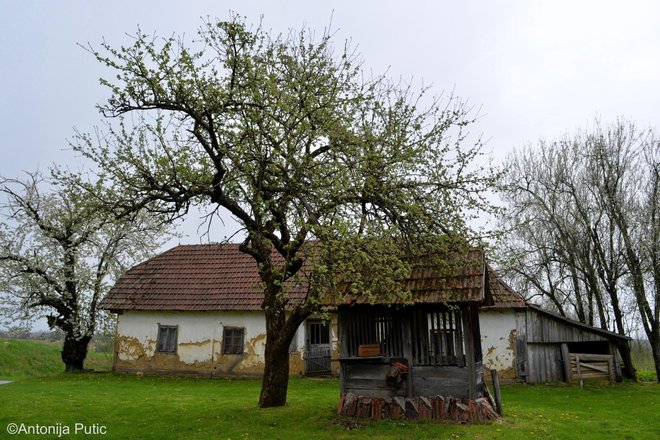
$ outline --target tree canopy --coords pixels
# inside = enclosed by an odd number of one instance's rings
[[[118,221],[103,211],[95,201],[104,191],[98,184],[95,188],[95,198],[57,180],[44,177],[40,172],[26,173],[26,179],[0,178],[0,193],[3,197],[0,203],[0,291],[5,293],[0,311],[9,319],[24,316],[46,316],[51,327],[61,329],[65,334],[62,358],[67,371],[81,370],[87,353],[87,345],[97,329],[103,325],[103,317],[97,309],[97,305],[116,277],[129,266],[145,258],[159,246],[166,230],[162,224],[155,224],[142,213]]]
[[[229,21],[205,21],[197,37],[190,45],[177,36],[161,39],[137,32],[131,45],[116,48],[107,43],[88,49],[114,73],[101,81],[112,91],[110,99],[99,107],[105,116],[120,118],[99,140],[82,134],[75,149],[96,162],[101,180],[112,190],[111,204],[117,216],[143,209],[176,217],[184,215],[194,203],[208,208],[208,212],[234,216],[245,232],[240,249],[254,257],[264,286],[264,308],[267,326],[266,363],[260,406],[282,405],[285,401],[288,372],[287,347],[298,326],[315,310],[340,270],[346,279],[360,280],[360,269],[382,268],[381,276],[361,278],[360,293],[367,293],[374,284],[394,285],[387,281],[400,276],[405,266],[401,251],[428,252],[447,240],[464,241],[470,232],[465,219],[479,210],[491,209],[484,193],[493,185],[495,176],[483,159],[480,139],[470,140],[466,129],[476,118],[465,104],[453,96],[432,98],[429,90],[365,74],[357,55],[350,46],[334,47],[330,31],[317,38],[310,30],[274,36],[260,26],[250,27],[236,15]],[[317,262],[311,272],[308,298],[284,314],[289,299],[283,285],[287,279],[300,275],[304,260]],[[282,265],[272,262],[272,248],[283,257]],[[314,259],[309,258],[309,240],[316,241]]]

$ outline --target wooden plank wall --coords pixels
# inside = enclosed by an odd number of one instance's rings
[[[414,396],[433,396],[437,395],[446,396],[453,396],[459,398],[469,398],[469,389],[467,385],[469,382],[469,369],[465,367],[449,366],[445,366],[440,368],[431,366],[415,366],[412,368],[413,378],[412,383]]]
[[[528,369],[529,369],[528,365],[527,332],[527,326],[526,322],[527,315],[526,311],[516,310],[516,343],[515,347],[516,369],[516,373],[518,378],[523,381],[527,381]]]
[[[532,309],[527,309],[526,333],[528,343],[551,343],[574,342],[606,341],[609,339],[605,336],[571,324],[542,314]]]
[[[470,398],[470,391],[467,385],[469,381],[469,369],[465,367],[449,366],[440,367],[426,366],[413,366],[410,372],[412,379],[412,396],[452,396],[458,398]],[[407,397],[407,387],[406,380],[398,384],[386,381],[386,374],[390,367],[389,364],[379,363],[368,364],[364,363],[355,364],[347,363],[344,367],[345,373],[344,393],[350,392],[365,397]],[[483,387],[483,379],[481,375],[477,379],[477,388]]]
[[[394,397],[396,396],[407,397],[407,382],[403,381],[397,384],[386,381],[386,375],[391,367],[389,363],[379,362],[368,362],[356,363],[350,362],[343,365],[343,382],[342,392],[346,393],[350,392],[365,397]]]
[[[528,364],[527,379],[528,383],[551,382],[564,381],[564,369],[561,356],[561,348],[559,344],[545,344],[527,343],[527,349]]]

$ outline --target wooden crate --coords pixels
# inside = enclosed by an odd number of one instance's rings
[[[381,348],[380,344],[362,344],[358,346],[358,357],[373,357],[380,356],[381,352]]]

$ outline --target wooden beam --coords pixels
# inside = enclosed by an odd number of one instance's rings
[[[466,365],[468,369],[468,397],[473,400],[477,398],[476,381],[475,349],[474,344],[474,332],[472,314],[469,305],[464,305],[462,308],[462,314],[464,330],[465,347],[466,357]]]
[[[562,367],[563,365],[564,378],[566,383],[569,383],[571,378],[571,373],[570,358],[569,351],[567,343],[562,343],[561,345]]]
[[[497,370],[491,368],[491,374],[493,386],[495,397],[496,408],[498,415],[502,416],[503,413],[502,408],[499,379]]]
[[[412,336],[412,313],[414,313],[414,307],[406,309],[406,312],[401,314],[402,334],[403,351],[405,359],[407,359],[409,368],[406,380],[406,393],[409,398],[413,396],[413,383],[412,379],[414,370],[413,365]]]

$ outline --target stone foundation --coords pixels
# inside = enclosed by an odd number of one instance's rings
[[[338,406],[338,414],[345,416],[378,420],[386,418],[402,418],[414,420],[418,419],[449,420],[461,423],[475,423],[489,421],[498,419],[498,415],[488,400],[484,398],[473,400],[439,396],[406,398],[402,397],[384,398],[357,396],[351,392],[341,396]]]

